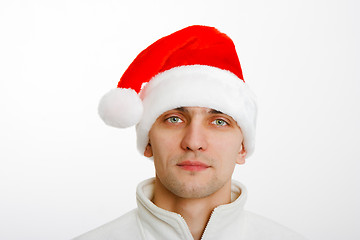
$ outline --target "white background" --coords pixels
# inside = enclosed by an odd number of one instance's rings
[[[311,239],[360,239],[359,177],[360,165],[359,128],[360,114],[360,59],[359,2],[336,0],[271,1],[93,1],[8,1],[0,3],[0,174],[0,240],[52,240],[69,239],[111,220],[135,207],[135,188],[140,181],[154,175],[152,163],[136,151],[134,128],[121,130],[105,126],[97,115],[97,104],[103,94],[115,87],[123,72],[140,51],[159,38],[189,25],[198,24],[214,26],[226,33],[234,40],[243,69],[245,80],[258,97],[259,110],[256,149],[245,165],[237,167],[233,177],[246,185],[249,193],[246,209],[271,218],[299,232]]]

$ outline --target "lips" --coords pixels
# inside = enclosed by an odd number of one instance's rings
[[[182,169],[188,171],[203,171],[210,167],[210,166],[204,163],[197,161],[190,161],[186,160],[188,161],[184,161],[176,165],[178,166]]]

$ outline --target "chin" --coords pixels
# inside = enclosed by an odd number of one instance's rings
[[[214,179],[213,179],[206,181],[201,181],[193,179],[189,181],[188,180],[182,181],[178,181],[174,179],[169,180],[168,178],[168,180],[164,186],[171,192],[175,195],[182,198],[204,198],[209,196],[220,190],[225,184]]]

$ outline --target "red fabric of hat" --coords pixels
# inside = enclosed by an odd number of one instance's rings
[[[230,71],[243,80],[243,75],[239,60],[232,40],[226,35],[218,31],[216,28],[204,26],[194,25],[178,31],[170,35],[160,39],[141,52],[130,65],[121,78],[118,84],[118,88],[129,88],[134,89],[138,94],[144,82],[148,82],[151,78],[160,73],[175,67],[186,65],[204,65],[211,66]]]

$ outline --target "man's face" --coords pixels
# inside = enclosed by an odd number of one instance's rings
[[[185,107],[174,109],[166,112],[159,117],[153,125],[149,133],[149,144],[145,150],[144,155],[148,157],[153,156],[156,172],[156,178],[165,188],[177,196],[184,198],[202,198],[211,195],[230,183],[232,174],[236,163],[241,164],[245,161],[246,152],[242,147],[243,136],[239,127],[232,117],[212,109],[200,107]]]

